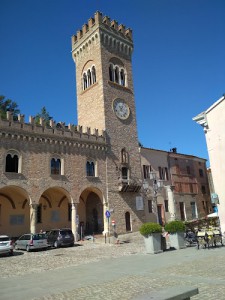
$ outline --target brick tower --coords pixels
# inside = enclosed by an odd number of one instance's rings
[[[142,198],[140,192],[142,184],[141,168],[136,121],[136,116],[134,96],[131,59],[133,48],[132,31],[123,25],[118,25],[117,21],[111,20],[106,15],[104,18],[100,12],[96,12],[94,18],[90,18],[87,23],[72,38],[72,56],[76,66],[77,97],[78,125],[85,127],[95,128],[106,133],[107,144],[106,163],[106,187],[104,196],[106,204],[106,210],[112,211],[111,217],[116,223],[118,232],[132,231],[136,231],[144,220],[144,211]]]

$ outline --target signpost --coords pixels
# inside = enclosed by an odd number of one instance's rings
[[[109,219],[111,215],[110,211],[107,210],[105,213],[105,215],[108,221],[108,239],[110,244],[110,240],[109,229],[110,231],[109,226]]]

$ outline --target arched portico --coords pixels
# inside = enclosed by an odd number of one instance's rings
[[[77,210],[79,221],[79,227],[78,225],[79,234],[83,237],[85,233],[86,234],[100,234],[104,231],[105,223],[103,199],[103,195],[101,191],[98,189],[92,187],[88,187],[90,188],[87,188],[81,193],[78,206],[78,210]]]
[[[4,187],[0,189],[0,234],[6,234],[12,237],[17,237],[22,234],[30,231],[30,209],[29,205],[30,201],[30,198],[26,190],[20,187],[14,185],[10,185]]]

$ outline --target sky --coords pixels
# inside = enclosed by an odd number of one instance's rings
[[[137,116],[138,137],[141,144],[145,147],[168,151],[176,146],[178,153],[194,155],[208,160],[208,153],[203,128],[191,119],[208,108],[221,97],[225,92],[225,0],[63,0],[0,0],[0,94],[16,102],[26,121],[41,111],[44,106],[55,121],[77,124],[75,64],[72,59],[71,50],[71,37],[98,11],[123,24],[133,30],[134,51],[132,56],[134,88]]]

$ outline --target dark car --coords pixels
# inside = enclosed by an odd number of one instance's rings
[[[71,229],[65,228],[61,229],[54,229],[47,233],[47,239],[49,246],[55,247],[56,248],[62,246],[73,246],[74,244],[74,236]]]

